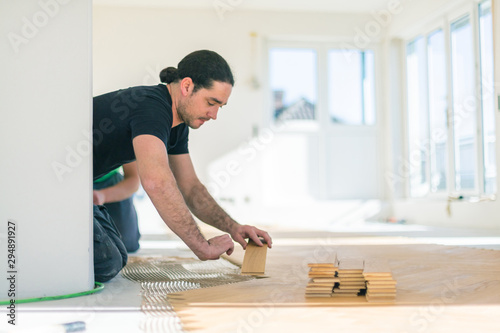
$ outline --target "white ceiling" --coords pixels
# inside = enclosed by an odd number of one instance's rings
[[[190,8],[197,9],[216,8],[218,5],[221,9],[225,5],[232,7],[233,9],[260,10],[295,11],[330,12],[369,12],[387,7],[388,0],[289,0],[93,0],[94,5],[99,5],[127,7],[180,8]]]

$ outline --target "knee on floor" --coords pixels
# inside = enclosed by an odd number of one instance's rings
[[[98,252],[101,252],[98,254],[99,258],[98,263],[95,262],[94,269],[94,273],[95,281],[100,282],[106,282],[110,280],[116,276],[126,264],[126,259],[115,246],[110,246],[105,249]]]

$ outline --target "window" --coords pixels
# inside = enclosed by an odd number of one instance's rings
[[[493,53],[491,1],[482,1],[473,12],[478,14],[476,21],[470,13],[448,23],[446,27],[437,29],[409,41],[406,47],[408,134],[408,158],[410,162],[410,196],[415,197],[422,197],[432,193],[445,191],[471,195],[488,195],[496,193],[495,119],[494,102]],[[475,65],[477,60],[480,64],[478,69]],[[446,47],[447,41],[450,47],[448,52]],[[451,143],[447,138],[454,138]],[[449,74],[446,68],[450,68]]]
[[[317,78],[316,79],[317,66],[316,62],[317,56],[315,50],[309,49],[274,48],[270,50],[269,58],[270,68],[270,85],[273,95],[273,116],[275,120],[315,120],[315,115],[317,90],[316,86]]]
[[[477,191],[476,182],[477,171],[476,164],[477,157],[476,144],[477,136],[475,79],[474,60],[474,50],[472,34],[472,27],[470,23],[469,15],[451,23],[451,53],[452,73],[453,127],[454,149],[455,177],[455,191],[460,192],[464,190]]]
[[[329,47],[321,43],[315,47],[305,48],[271,47],[269,51],[269,63],[270,87],[272,94],[272,116],[275,121],[315,121],[328,118],[331,124],[350,125],[375,125],[375,105],[374,52],[370,50],[343,50]],[[318,96],[317,82],[327,82],[327,86],[322,96]],[[325,107],[321,117],[318,113],[318,102],[321,98]],[[326,63],[320,68],[317,63],[319,58],[326,59]]]
[[[447,143],[447,89],[445,44],[444,33],[442,29],[438,29],[427,36],[427,52],[428,62],[427,66],[429,87],[428,91],[429,97],[429,116],[430,138],[430,188],[431,192],[445,191],[447,188],[447,152],[448,148]]]
[[[491,1],[487,1],[479,4],[479,40],[480,48],[481,100],[483,134],[482,141],[484,169],[484,193],[489,194],[496,193],[496,165],[495,144],[496,140],[495,129],[494,77],[493,76],[494,71],[493,62],[493,31],[492,20]]]
[[[349,52],[349,56],[346,56],[346,50],[329,50],[328,55],[329,114],[331,122],[342,124],[357,125],[362,124],[373,125],[375,121],[374,73],[374,61],[373,50],[361,51],[357,50]]]
[[[411,195],[417,197],[424,196],[428,191],[429,183],[427,175],[428,155],[428,120],[426,82],[427,84],[426,67],[425,42],[424,37],[418,37],[407,45],[407,86],[408,92],[407,96],[408,108],[408,130],[410,161],[410,168],[411,182],[410,187]]]

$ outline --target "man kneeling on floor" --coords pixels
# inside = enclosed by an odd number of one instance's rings
[[[166,225],[183,240],[200,260],[218,259],[222,253],[232,254],[234,247],[232,239],[245,248],[247,244],[244,238],[250,238],[260,246],[264,246],[258,237],[264,238],[270,248],[272,243],[268,233],[252,226],[238,224],[219,206],[198,178],[193,167],[188,150],[188,140],[189,128],[197,129],[207,121],[216,119],[220,107],[226,105],[234,83],[230,68],[225,60],[213,51],[201,50],[189,54],[178,64],[178,68],[168,67],[160,73],[161,84],[154,86],[140,86],[116,91],[95,97],[93,104],[93,161],[94,181],[120,166],[134,161],[143,187]],[[127,251],[113,221],[103,206],[94,205],[94,266],[95,280],[101,282],[109,281],[126,265]],[[201,234],[191,212],[202,221],[227,233],[207,240]]]

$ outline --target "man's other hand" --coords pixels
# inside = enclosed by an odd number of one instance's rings
[[[216,236],[208,240],[208,247],[204,250],[202,254],[195,253],[200,260],[215,260],[219,259],[222,254],[225,253],[228,255],[231,255],[234,249],[234,244],[229,235],[225,234],[225,235]]]
[[[258,246],[263,246],[263,242],[261,241],[259,237],[262,237],[269,248],[272,248],[272,240],[268,233],[255,227],[247,225],[242,225],[236,224],[231,231],[231,236],[233,240],[239,243],[246,250],[247,243],[244,238],[249,238],[253,240]]]
[[[96,205],[103,205],[105,202],[105,198],[104,194],[100,191],[96,190],[93,190],[93,204]]]

